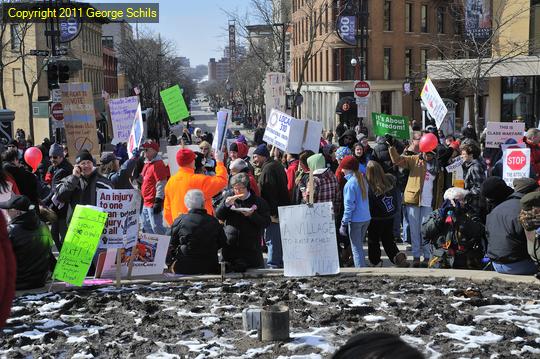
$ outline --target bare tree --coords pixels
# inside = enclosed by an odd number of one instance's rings
[[[436,36],[429,44],[436,51],[441,61],[430,61],[430,65],[435,69],[428,72],[436,79],[449,79],[448,89],[468,89],[473,95],[474,126],[477,133],[482,133],[484,124],[480,123],[479,114],[480,98],[485,93],[486,81],[497,69],[517,57],[530,55],[531,43],[526,35],[526,40],[510,37],[512,32],[508,30],[521,20],[528,21],[529,6],[521,5],[511,0],[503,0],[493,9],[491,25],[491,31],[486,31],[482,37],[467,32],[465,11],[467,3],[465,0],[454,0],[448,4],[448,10],[455,22],[456,34],[451,38],[444,36]]]
[[[241,62],[232,77],[232,86],[244,105],[247,114],[254,114],[256,111],[262,113],[264,104],[264,90],[263,83],[267,69],[266,64],[260,60],[258,56],[252,53],[248,53],[247,57]]]
[[[224,105],[228,96],[225,84],[224,82],[214,81],[208,81],[202,84],[202,90],[208,97],[210,106],[214,108],[218,108]]]

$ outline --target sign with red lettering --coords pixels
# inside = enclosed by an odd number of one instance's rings
[[[518,149],[508,149],[504,150],[503,155],[503,178],[507,184],[513,188],[513,183],[514,179],[518,178],[529,177],[530,171],[530,149],[516,148]]]

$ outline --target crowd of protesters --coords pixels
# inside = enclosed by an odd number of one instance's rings
[[[540,130],[528,129],[521,142],[532,151],[530,178],[517,178],[510,187],[501,177],[502,149],[484,149],[485,134],[479,136],[468,126],[459,134],[445,135],[430,125],[427,129],[411,128],[411,140],[400,140],[389,135],[377,137],[373,143],[360,131],[344,130],[334,143],[333,132],[322,135],[318,152],[285,153],[262,142],[260,136],[252,144],[238,131],[228,132],[229,143],[219,150],[212,149],[212,136],[198,129],[183,132],[180,142],[200,147],[196,152],[183,146],[168,162],[162,160],[159,141],[149,139],[131,153],[121,144],[112,152],[103,152],[99,159],[86,150],[69,158],[64,146],[46,139],[38,147],[44,156],[42,162],[34,172],[25,164],[23,154],[30,144],[13,139],[4,150],[0,170],[0,207],[9,223],[8,228],[17,261],[17,289],[42,287],[55,264],[53,245],[60,251],[75,205],[96,205],[97,189],[137,189],[142,197],[141,228],[144,232],[172,235],[167,264],[172,272],[186,274],[219,272],[219,253],[228,270],[241,272],[251,268],[283,268],[283,257],[278,210],[280,206],[325,202],[332,202],[341,266],[383,266],[381,244],[390,262],[399,267],[490,269],[503,273],[518,274],[534,274],[538,271],[540,211]],[[445,167],[462,160],[463,180],[458,182]],[[423,138],[428,135],[437,137],[437,144],[428,150],[421,151]],[[411,244],[412,264],[398,246],[401,242]],[[178,171],[170,174],[171,161],[176,161]],[[178,138],[170,136],[169,145],[178,145]],[[367,261],[363,246],[367,242]],[[263,251],[267,251],[267,261],[263,259]]]

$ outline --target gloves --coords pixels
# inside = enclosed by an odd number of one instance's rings
[[[156,198],[154,202],[153,209],[153,214],[158,214],[162,212],[163,208],[163,199],[159,198]]]
[[[395,140],[392,135],[387,134],[383,137],[385,137],[386,143],[390,146],[394,146],[395,142]]]
[[[342,223],[339,229],[339,231],[340,235],[345,236],[349,235],[348,234],[348,229],[346,224]]]
[[[224,153],[221,151],[216,151],[215,153],[215,157],[216,161],[221,162],[225,161],[224,160]]]

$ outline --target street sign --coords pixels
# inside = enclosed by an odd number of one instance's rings
[[[51,90],[51,100],[53,103],[60,102],[61,102],[61,93],[60,89],[55,89]]]
[[[522,169],[526,166],[527,159],[525,155],[522,151],[514,151],[508,155],[507,160],[507,164],[510,169],[514,171],[518,171]]]
[[[61,103],[53,103],[51,106],[51,113],[53,117],[56,121],[62,121],[64,118],[63,107]]]
[[[368,103],[369,101],[367,97],[358,97],[360,98],[356,98],[357,110],[357,117],[360,118],[367,118],[368,116]]]
[[[68,54],[68,49],[66,48],[57,48],[56,51],[56,55],[59,56],[63,56]]]
[[[366,81],[356,81],[354,87],[355,98],[356,97],[361,97],[359,98],[365,97],[369,97],[370,93],[370,83]]]
[[[49,55],[49,51],[47,50],[39,50],[33,49],[29,51],[29,54],[33,56],[42,56],[44,57]]]
[[[513,181],[517,178],[525,178],[529,177],[530,173],[530,149],[526,148],[515,148],[513,149],[507,149],[503,151],[503,179],[509,186],[513,188]]]

